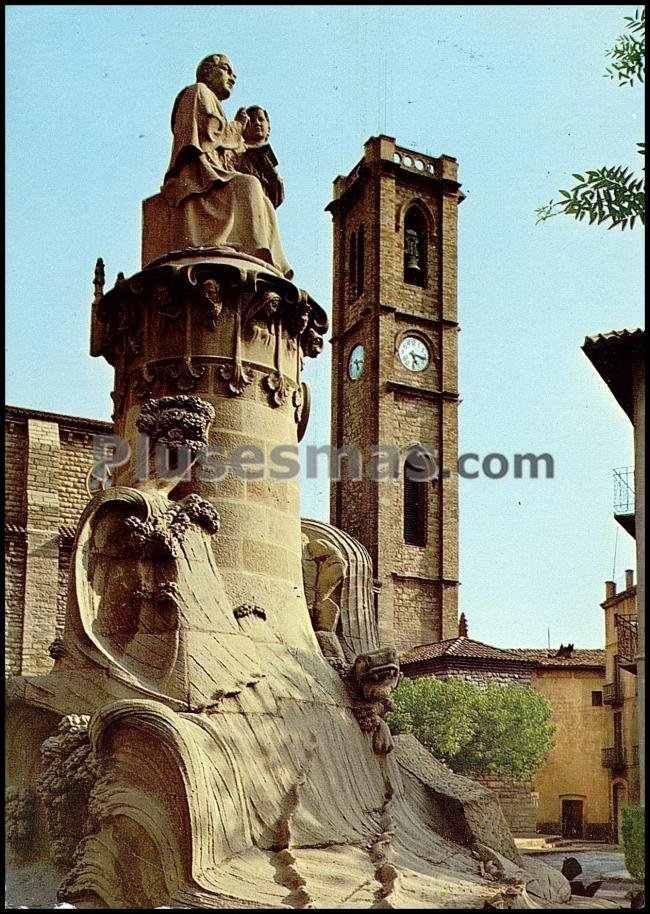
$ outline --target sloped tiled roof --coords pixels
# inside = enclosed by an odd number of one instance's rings
[[[510,650],[500,649],[463,636],[419,646],[403,653],[400,659],[401,666],[444,658],[500,661],[506,663],[524,663],[528,658],[519,656]]]
[[[548,668],[570,668],[603,667],[605,663],[605,649],[573,649],[569,655],[556,656],[556,651],[543,648],[520,648],[502,649],[465,637],[458,637],[416,647],[403,653],[399,661],[402,667],[425,662],[447,659],[486,661],[532,665]]]
[[[585,353],[605,382],[620,405],[633,422],[632,361],[632,355],[642,355],[645,351],[645,330],[636,328],[634,329],[613,330],[586,337],[582,347]]]
[[[606,654],[605,649],[574,649],[569,656],[554,656],[555,652],[544,648],[513,648],[510,652],[533,662],[542,667],[566,668],[577,667],[604,667]]]

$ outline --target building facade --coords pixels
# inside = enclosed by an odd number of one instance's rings
[[[644,330],[638,328],[631,330],[612,331],[586,337],[582,349],[632,423],[634,434],[633,502],[623,511],[616,511],[615,516],[627,532],[636,539],[637,576],[636,597],[637,604],[636,651],[634,671],[638,678],[637,693],[639,799],[640,805],[645,806],[645,411],[646,389],[646,335]]]
[[[348,175],[335,179],[333,199],[328,208],[333,217],[334,249],[332,336],[332,446],[357,448],[363,458],[362,478],[344,462],[341,477],[331,485],[330,521],[358,539],[370,552],[379,584],[379,618],[381,631],[402,649],[452,636],[457,632],[458,528],[457,444],[458,438],[457,207],[463,198],[457,178],[457,161],[448,156],[433,158],[397,146],[394,138],[379,136],[366,141],[363,157]],[[393,482],[373,478],[373,447],[399,448],[402,458]],[[417,479],[417,467],[432,466],[421,456],[418,445],[436,453],[432,461],[451,472],[436,480]]]
[[[601,604],[604,612],[606,652],[606,681],[603,694],[604,703],[608,710],[607,739],[602,751],[602,763],[609,775],[610,813],[612,834],[620,840],[621,834],[622,810],[626,805],[639,803],[640,793],[637,710],[638,704],[637,656],[638,652],[637,621],[637,588],[634,582],[632,570],[627,570],[624,590],[617,592],[615,581],[606,581],[605,601]]]
[[[555,728],[553,747],[534,779],[534,785],[538,795],[537,830],[542,833],[574,838],[609,839],[611,832],[608,771],[602,765],[602,749],[607,745],[608,713],[603,701],[606,663],[604,650],[575,649],[571,644],[557,650],[537,649],[513,649],[513,653],[535,663],[530,685],[547,699],[552,709],[552,722]]]

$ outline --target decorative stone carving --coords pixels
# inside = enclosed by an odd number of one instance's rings
[[[52,863],[67,870],[72,866],[75,848],[92,827],[88,813],[90,793],[98,774],[97,763],[88,738],[88,727],[89,717],[85,715],[66,715],[59,725],[57,734],[43,742],[41,752],[43,769],[38,782],[38,792],[44,807],[50,841],[50,854]]]
[[[7,844],[13,855],[15,860],[22,861],[29,853],[32,848],[35,832],[35,821],[37,797],[32,789],[15,787],[11,786],[5,789],[5,831]]]
[[[56,637],[51,643],[48,648],[48,652],[51,657],[55,660],[59,659],[64,655],[65,651],[64,643],[62,638]]]
[[[220,368],[220,374],[228,383],[228,389],[231,394],[236,395],[241,395],[246,387],[252,383],[252,376],[244,369],[242,361],[242,345],[241,334],[242,330],[241,311],[241,303],[238,301],[235,308],[235,316],[233,345],[232,364],[229,366],[224,366]]]
[[[399,872],[394,863],[393,840],[395,833],[395,824],[393,816],[394,791],[389,779],[385,784],[385,798],[380,813],[380,824],[381,830],[375,837],[369,847],[369,856],[375,867],[374,877],[379,886],[375,893],[376,907],[392,907],[396,904],[399,885]]]
[[[303,583],[311,618],[320,642],[319,629],[324,629],[325,616],[335,625],[332,634],[349,665],[361,654],[378,649],[380,645],[374,606],[373,577],[372,562],[366,549],[350,535],[324,522],[302,518],[301,525],[303,540]],[[338,609],[333,611],[331,603]]]
[[[187,395],[177,395],[148,400],[143,404],[136,424],[139,431],[150,436],[151,440],[175,448],[183,447],[192,452],[202,452],[208,445],[208,429],[215,416],[214,408],[206,401],[197,396]]]
[[[217,319],[221,313],[223,306],[220,285],[214,278],[207,278],[199,285],[199,299],[203,306],[205,311],[205,324],[208,329],[215,330],[217,323]]]
[[[233,613],[236,619],[239,620],[250,616],[254,616],[264,621],[265,621],[267,617],[266,612],[263,608],[255,604],[243,604],[234,609]]]
[[[358,656],[352,668],[352,674],[358,691],[362,694],[364,702],[356,706],[355,715],[363,731],[373,735],[373,748],[376,754],[385,755],[392,751],[394,743],[389,728],[383,718],[395,706],[389,696],[399,682],[399,661],[397,651],[391,648],[385,648]]]
[[[196,526],[212,536],[218,532],[220,524],[219,514],[211,503],[193,493],[177,503],[172,504],[163,512],[144,520],[134,517],[128,517],[124,523],[130,535],[133,548],[148,557],[167,559],[178,557],[189,527]]]

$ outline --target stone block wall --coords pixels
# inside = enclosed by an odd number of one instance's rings
[[[5,674],[35,674],[47,671],[53,663],[47,649],[55,636],[61,634],[64,624],[71,542],[78,519],[89,497],[86,487],[86,478],[93,464],[93,436],[109,435],[113,429],[110,423],[16,408],[7,406],[5,418],[5,492],[6,506],[5,529],[5,568],[6,590],[5,617]]]
[[[526,669],[500,669],[496,663],[492,667],[488,666],[483,667],[473,666],[464,667],[457,665],[450,666],[435,673],[440,679],[460,678],[479,686],[490,685],[512,685],[531,686],[531,671]]]
[[[518,781],[511,779],[473,774],[473,778],[494,792],[497,796],[505,817],[515,836],[530,836],[535,834],[537,830],[538,795],[533,789],[531,783]]]

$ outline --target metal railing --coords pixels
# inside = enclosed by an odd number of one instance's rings
[[[619,614],[615,614],[615,623],[617,630],[617,649],[620,665],[635,666],[638,653],[638,628],[636,619]]]
[[[613,706],[621,704],[623,699],[621,686],[618,676],[611,682],[603,684],[603,702],[604,704]]]
[[[627,759],[625,749],[621,746],[613,746],[602,748],[602,766],[609,769],[619,769],[627,767]]]
[[[625,515],[634,513],[635,509],[634,474],[634,467],[630,467],[614,468],[613,473],[614,490],[613,509],[615,514]]]

